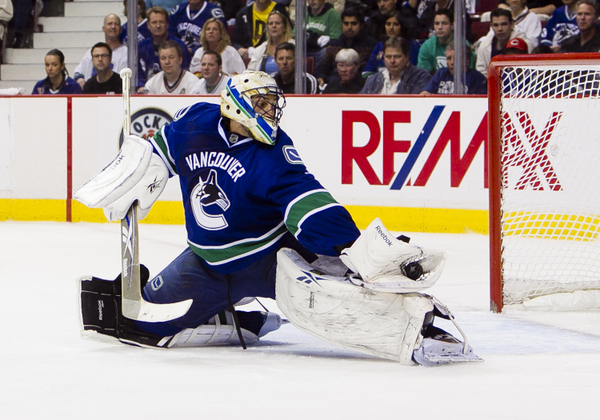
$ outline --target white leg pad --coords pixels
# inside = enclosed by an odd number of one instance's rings
[[[294,251],[289,249],[281,249],[278,254],[278,261],[276,287],[276,300],[279,307],[293,325],[304,331],[321,339],[346,348],[397,361],[403,364],[410,365],[414,364],[412,360],[413,351],[420,345],[422,339],[421,332],[426,314],[434,308],[431,296],[418,293],[407,293],[403,294],[380,292],[355,285],[346,278],[319,274]]]
[[[206,324],[201,325],[196,328],[188,328],[181,331],[174,336],[166,337],[158,343],[158,347],[201,347],[210,346],[239,345],[240,343],[236,329],[233,322],[231,313],[226,312],[227,324],[222,324],[218,315],[213,318]],[[258,336],[242,328],[241,330],[244,340],[247,345],[251,345],[256,343],[260,340]]]
[[[218,327],[213,325],[202,325],[193,329],[185,329],[174,336],[170,337],[166,337],[157,345],[160,347],[201,347],[212,346],[235,345],[239,345],[240,343],[236,329],[230,325],[222,325]],[[247,345],[256,344],[259,340],[258,336],[246,330],[242,329],[242,333],[244,340]]]

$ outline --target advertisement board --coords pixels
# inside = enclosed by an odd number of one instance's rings
[[[349,209],[362,228],[375,217],[381,217],[392,229],[407,230],[460,232],[468,231],[485,232],[487,228],[487,99],[483,97],[457,97],[289,96],[281,126],[292,138],[306,166],[337,199]],[[57,98],[0,98],[0,121],[9,120],[8,127],[2,125],[2,146],[5,151],[0,159],[0,203],[0,216],[4,219],[19,219],[19,214],[6,214],[6,200],[35,199],[64,199],[74,221],[103,221],[102,211],[88,209],[71,199],[72,192],[109,163],[117,153],[122,133],[122,99],[118,96],[93,97],[76,96]],[[145,137],[153,135],[179,109],[197,102],[199,97],[136,96],[132,98],[132,133]],[[160,223],[179,223],[183,221],[178,183],[172,180],[146,221]],[[43,150],[43,157],[32,170],[26,156],[30,149]],[[40,172],[53,182],[44,188],[39,185]],[[202,97],[206,101],[218,103],[219,97]],[[41,119],[31,121],[31,112],[39,114]]]

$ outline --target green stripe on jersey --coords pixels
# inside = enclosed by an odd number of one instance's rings
[[[331,207],[331,205],[339,205],[335,199],[331,195],[331,194],[323,190],[317,190],[311,192],[292,203],[291,204],[287,211],[287,216],[285,222],[288,228],[294,236],[299,229],[302,219],[310,213],[316,212],[320,209]]]
[[[162,128],[152,137],[151,141],[158,149],[164,162],[169,164],[172,173],[177,174],[177,169],[175,163],[172,159],[170,155],[168,147],[165,140],[162,135]]]
[[[208,263],[212,265],[222,265],[245,257],[257,253],[270,246],[288,231],[284,223],[282,223],[274,229],[259,238],[251,238],[220,246],[203,246],[195,244],[188,240],[188,243],[194,252]]]

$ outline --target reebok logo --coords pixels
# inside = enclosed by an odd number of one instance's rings
[[[384,242],[389,246],[391,247],[393,244],[391,240],[389,238],[382,230],[380,226],[376,226],[375,229],[376,231]]]
[[[322,288],[318,281],[320,279],[310,272],[302,270],[302,273],[306,275],[298,277],[297,276],[296,280],[307,284],[313,283]]]
[[[154,181],[147,187],[149,191],[150,194],[153,194],[158,187],[162,184],[163,178],[159,179],[157,178],[159,177],[155,177]]]

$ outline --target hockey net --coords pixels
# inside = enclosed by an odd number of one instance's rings
[[[531,56],[506,56],[493,60],[489,70],[489,153],[491,290],[492,310],[501,311],[504,305],[520,304],[536,297],[600,289],[600,54],[559,54]]]

